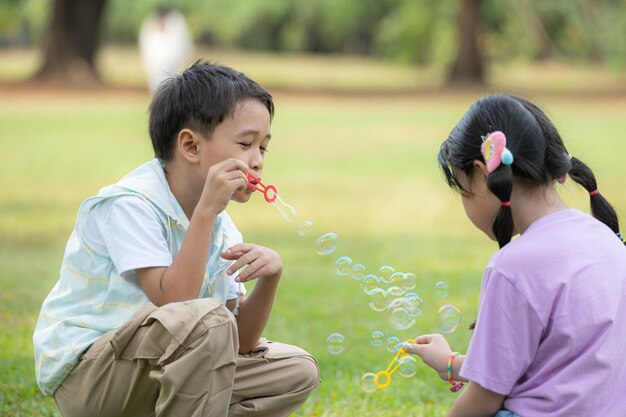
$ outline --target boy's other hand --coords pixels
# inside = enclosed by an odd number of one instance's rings
[[[447,362],[452,352],[452,351],[447,341],[443,335],[439,334],[421,335],[415,340],[416,344],[404,343],[403,348],[406,352],[420,356],[423,362],[435,370],[443,380],[447,380]]]
[[[233,246],[221,254],[222,258],[236,261],[228,268],[227,272],[230,276],[240,269],[245,266],[245,270],[241,271],[237,279],[238,282],[245,282],[262,277],[267,278],[280,278],[283,268],[282,261],[278,253],[266,247],[250,244],[241,243]]]
[[[234,193],[238,190],[246,190],[248,183],[248,174],[249,168],[243,161],[233,158],[229,158],[212,166],[208,171],[204,187],[199,201],[198,206],[210,209],[216,216],[226,208]]]

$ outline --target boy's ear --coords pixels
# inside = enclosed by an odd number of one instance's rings
[[[191,163],[197,163],[199,160],[199,142],[201,139],[199,135],[195,132],[189,129],[184,128],[178,133],[176,146],[184,159]]]

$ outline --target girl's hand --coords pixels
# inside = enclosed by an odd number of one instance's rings
[[[415,344],[404,343],[403,348],[406,352],[420,356],[423,362],[438,372],[440,378],[447,381],[447,363],[452,353],[452,351],[446,339],[440,334],[420,335],[416,340]]]
[[[221,254],[222,258],[236,261],[228,268],[227,272],[230,276],[240,269],[246,267],[240,273],[236,280],[239,282],[246,282],[250,280],[263,277],[270,278],[280,278],[283,268],[282,260],[276,252],[268,248],[252,244],[236,244]]]

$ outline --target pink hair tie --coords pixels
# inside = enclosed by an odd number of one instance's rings
[[[594,196],[600,193],[598,189],[595,190],[590,192],[589,193],[590,196]]]
[[[509,201],[505,201],[507,202],[501,202],[501,205],[506,207],[511,206],[511,202]]]

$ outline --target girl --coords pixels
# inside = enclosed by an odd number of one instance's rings
[[[484,273],[477,320],[466,357],[453,352],[442,335],[426,335],[418,337],[415,344],[405,346],[405,350],[418,355],[456,390],[469,381],[447,416],[602,417],[626,416],[626,254],[615,211],[599,191],[592,171],[582,162],[568,153],[556,129],[541,110],[526,100],[505,95],[483,97],[473,104],[442,145],[438,159],[450,187],[459,192],[467,215],[474,225],[499,243],[500,250],[493,255]],[[555,182],[563,183],[567,174],[589,192],[593,217],[564,205],[555,188]]]

